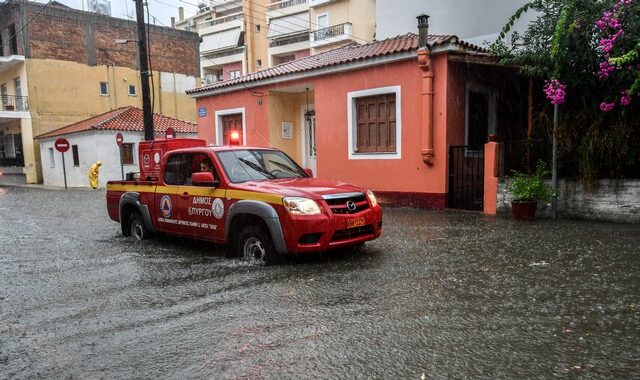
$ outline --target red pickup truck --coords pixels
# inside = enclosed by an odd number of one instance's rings
[[[381,236],[382,212],[372,191],[340,182],[312,178],[309,171],[303,169],[284,153],[276,149],[244,146],[207,146],[202,139],[171,139],[140,142],[139,152],[140,172],[137,180],[107,182],[107,207],[110,218],[120,223],[123,235],[141,240],[156,232],[205,240],[229,245],[233,253],[254,262],[268,264],[285,254],[302,254],[358,245]]]

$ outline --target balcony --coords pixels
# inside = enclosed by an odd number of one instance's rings
[[[282,0],[268,5],[266,15],[268,21],[273,18],[276,18],[284,16],[303,12],[308,10],[308,0]]]
[[[309,41],[310,38],[309,31],[301,31],[303,32],[289,34],[285,35],[281,35],[275,38],[270,42],[269,47],[271,48],[284,46],[304,42]]]
[[[227,29],[236,28],[240,28],[244,29],[244,22],[243,24],[244,14],[240,12],[206,21],[200,22],[198,25],[198,30],[200,35],[204,35],[219,32]]]
[[[317,47],[343,41],[348,41],[352,39],[352,24],[347,22],[347,23],[340,24],[310,32],[310,43],[311,47]]]
[[[11,70],[13,67],[18,65],[24,63],[25,59],[25,55],[11,55],[9,56],[0,56],[0,72]]]
[[[233,47],[223,48],[215,50],[211,50],[207,51],[201,53],[201,64],[203,68],[208,67],[217,67],[226,64],[236,62],[240,62],[244,61],[245,55],[245,46],[241,46],[239,47]]]
[[[19,112],[28,111],[29,109],[28,97],[23,96],[0,95],[0,111],[15,111]]]
[[[312,7],[319,6],[336,0],[309,0],[309,6]]]

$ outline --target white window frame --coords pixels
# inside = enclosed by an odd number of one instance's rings
[[[246,145],[246,135],[247,131],[246,118],[245,107],[241,107],[239,108],[219,110],[214,112],[214,123],[215,121],[214,130],[216,138],[216,145],[223,145],[223,139],[222,116],[241,113],[242,115],[242,141],[243,141],[242,145]]]
[[[484,94],[488,97],[489,106],[488,115],[488,135],[496,133],[497,123],[497,90],[494,88],[469,82],[466,84],[465,97],[465,145],[469,145],[469,95],[470,91],[476,92]]]
[[[99,84],[99,91],[101,96],[109,96],[109,83],[107,82],[100,81]],[[106,93],[103,93],[102,90],[102,84],[105,84],[106,86]]]
[[[137,96],[137,86],[134,84],[128,84],[128,95],[133,97]],[[131,90],[133,87],[134,91],[132,94]]]
[[[348,137],[348,160],[379,159],[402,159],[402,142],[401,138],[402,134],[401,91],[401,86],[393,86],[383,87],[351,92],[347,93],[347,115]],[[394,93],[396,98],[396,152],[360,153],[356,152],[357,139],[356,98],[378,95],[389,94]]]

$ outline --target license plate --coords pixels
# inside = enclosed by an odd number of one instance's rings
[[[358,218],[347,220],[347,228],[351,228],[360,227],[365,225],[365,218],[361,217],[359,218]]]

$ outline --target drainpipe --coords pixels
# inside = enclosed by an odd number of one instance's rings
[[[419,66],[422,71],[422,101],[423,105],[422,120],[422,124],[424,127],[422,141],[421,155],[423,162],[429,166],[433,165],[434,158],[433,137],[433,71],[430,47],[427,41],[428,33],[428,22],[429,16],[422,14],[417,17],[418,21],[419,39],[418,49],[417,53]]]

